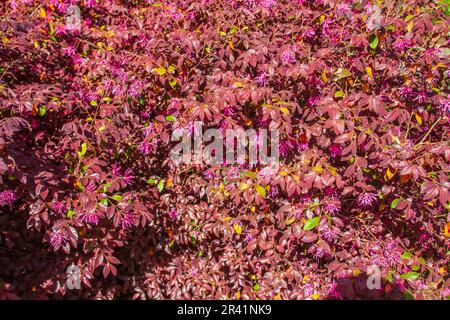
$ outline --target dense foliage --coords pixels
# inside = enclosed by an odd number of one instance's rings
[[[449,174],[449,10],[448,1],[210,0],[195,1],[93,0],[10,0],[0,2],[0,291],[0,299],[28,298],[145,299],[319,299],[388,298],[444,299],[450,295],[449,264],[450,211]],[[272,120],[280,131],[280,170],[274,175],[245,165],[175,166],[168,155],[175,142],[169,141],[174,128],[191,129],[193,121],[202,121],[205,128],[267,128]],[[81,269],[81,290],[66,289],[66,268],[73,264]],[[380,266],[383,286],[378,290],[367,290],[367,267]],[[80,7],[81,29],[67,27],[66,11],[70,4]]]

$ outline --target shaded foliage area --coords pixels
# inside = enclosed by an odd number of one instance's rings
[[[449,159],[449,9],[447,1],[386,1],[232,0],[226,1],[10,0],[0,2],[0,235],[0,299],[118,299],[373,299],[444,299],[449,297]],[[205,128],[238,129],[277,128],[280,132],[280,170],[275,173],[249,165],[175,166],[168,155],[175,143],[169,138],[176,128],[191,133],[194,121],[202,121]],[[80,268],[82,289],[69,291],[65,285],[67,267],[73,264]],[[381,268],[382,288],[367,292],[367,268],[374,264]],[[81,15],[80,30],[69,27],[66,17],[69,5],[78,5]]]

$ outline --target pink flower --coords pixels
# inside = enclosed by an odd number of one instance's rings
[[[305,151],[309,149],[309,143],[307,142],[302,143],[300,142],[296,142],[297,149],[300,151]]]
[[[0,206],[9,205],[11,210],[13,204],[16,200],[17,198],[15,194],[12,190],[7,190],[0,192]]]
[[[140,113],[141,117],[144,119],[149,119],[150,117],[150,113],[148,111],[144,111]]]
[[[324,248],[317,246],[315,246],[315,248],[313,256],[315,259],[319,260],[323,258],[325,258],[329,256],[329,252],[327,252]]]
[[[396,51],[399,52],[403,51],[411,46],[412,43],[410,39],[406,39],[396,38],[398,39],[394,42],[393,46]]]
[[[334,228],[326,228],[322,233],[323,238],[328,241],[331,242],[332,242],[337,239],[337,238],[339,234],[339,230]]]
[[[303,36],[305,38],[309,40],[313,39],[316,33],[314,29],[312,28],[308,28],[308,29],[304,31]]]
[[[145,141],[144,141],[140,143],[139,149],[142,154],[143,155],[145,156],[150,154],[153,150],[154,145]]]
[[[288,50],[284,50],[281,56],[281,60],[283,64],[291,64],[296,62],[295,54],[292,51]]]
[[[306,297],[309,297],[314,294],[314,288],[311,283],[307,283],[303,286],[304,290],[304,293]]]
[[[388,241],[384,249],[384,254],[387,265],[393,266],[401,261],[401,255],[398,249],[398,245],[397,241],[393,240],[389,240],[391,241]]]
[[[53,203],[52,208],[53,210],[59,214],[64,214],[68,210],[66,206],[66,205],[62,204],[64,203],[58,202],[57,201]]]
[[[214,170],[212,169],[208,169],[210,170],[206,170],[203,174],[203,176],[206,180],[210,181],[208,180],[214,179],[216,175],[215,174]]]
[[[308,99],[306,103],[308,107],[310,107],[315,106],[318,101],[320,100],[320,96],[316,95],[314,95],[309,98]]]
[[[135,175],[134,177],[131,169],[127,169],[125,172],[123,177],[122,180],[126,185],[130,185],[134,183],[135,181]]]
[[[297,207],[293,212],[294,217],[298,219],[300,219],[303,215],[303,210],[299,207]]]
[[[293,148],[293,146],[291,142],[286,140],[282,140],[284,141],[281,141],[279,147],[279,151],[281,156],[286,156]]]
[[[254,238],[254,236],[248,233],[246,233],[245,240],[247,242],[249,242],[253,240]]]
[[[342,153],[342,149],[340,145],[334,144],[328,148],[328,152],[329,151],[331,157],[334,158],[341,156]]]
[[[328,212],[332,215],[340,211],[340,207],[341,205],[340,201],[335,198],[329,198],[325,200],[324,210]]]
[[[176,219],[178,216],[178,212],[175,210],[171,210],[167,213],[168,215],[168,217],[172,220]]]
[[[258,0],[245,0],[243,1],[244,5],[247,5],[245,6],[250,7],[255,6],[258,2]]]
[[[142,91],[142,87],[143,85],[141,81],[136,80],[129,86],[128,91],[128,96],[131,97],[136,97],[141,94],[139,93]]]
[[[114,164],[112,167],[112,175],[116,175],[116,176],[120,175],[121,168],[118,164]]]
[[[189,271],[190,275],[193,277],[197,277],[199,273],[199,272],[198,268],[192,267]]]
[[[67,236],[64,231],[60,230],[57,230],[53,232],[50,238],[50,244],[56,252],[68,239]]]
[[[86,212],[81,214],[80,216],[80,220],[83,222],[89,223],[90,224],[97,225],[99,222],[99,216],[97,212],[95,211],[89,211],[91,212]]]
[[[439,102],[439,110],[445,115],[450,115],[450,100],[448,99],[444,99]]]
[[[275,0],[261,0],[260,3],[263,7],[269,10],[270,9],[277,4],[277,1]]]
[[[329,197],[335,197],[339,194],[338,193],[333,187],[329,186],[324,189],[324,194]]]
[[[300,199],[304,205],[308,205],[308,207],[311,203],[312,205],[312,200],[310,195],[306,194],[305,194],[301,196]]]
[[[268,194],[269,197],[271,198],[275,198],[279,193],[279,191],[278,186],[274,185],[271,184],[270,187]]]
[[[125,230],[129,229],[134,225],[133,220],[133,214],[129,212],[122,217],[121,224],[122,229]]]
[[[422,103],[426,102],[428,97],[427,96],[426,92],[422,91],[420,92],[418,92],[414,95],[416,95],[414,99],[414,101],[417,101],[418,103]]]
[[[418,241],[417,241],[422,250],[425,251],[429,249],[430,245],[432,245],[432,238],[430,234],[426,232],[423,232],[419,237]]]
[[[400,292],[405,292],[406,290],[406,288],[404,284],[404,280],[402,279],[397,279],[395,282],[395,284],[397,288]]]
[[[376,194],[368,192],[364,192],[364,193],[359,194],[357,201],[358,201],[359,206],[363,207],[367,207],[372,205],[375,200],[376,200],[377,196]]]
[[[95,8],[97,5],[97,1],[95,0],[86,0],[86,6],[89,8]]]
[[[257,84],[260,86],[267,86],[268,84],[267,74],[264,72],[262,72],[256,77],[255,82]]]
[[[154,125],[155,124],[151,123],[144,129],[144,136],[147,137],[154,132]]]
[[[224,107],[223,114],[226,116],[233,116],[235,113],[235,106],[227,105]]]
[[[91,179],[85,187],[85,191],[90,193],[95,191],[97,187],[94,181],[92,180]]]
[[[19,5],[16,0],[12,0],[11,3],[11,7],[13,10],[14,12],[19,6]]]
[[[72,46],[69,46],[64,49],[64,54],[69,57],[74,57],[76,53],[76,48]]]
[[[400,88],[399,93],[400,97],[403,99],[408,99],[411,95],[413,92],[413,90],[409,87],[404,86]]]

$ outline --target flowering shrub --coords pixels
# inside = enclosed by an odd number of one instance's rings
[[[395,298],[442,299],[450,296],[449,266],[450,207],[449,180],[449,8],[448,1],[210,0],[187,1],[115,0],[10,0],[1,2],[0,58],[0,299],[28,298],[145,299],[314,299]],[[267,128],[273,123],[280,133],[280,164],[277,173],[266,172],[262,166],[236,165],[174,165],[169,155],[174,143],[170,138],[175,129],[191,131],[194,121],[201,121],[206,129]],[[66,288],[67,267],[78,266],[82,285],[78,291]],[[365,285],[371,265],[380,268],[381,286],[372,290]]]

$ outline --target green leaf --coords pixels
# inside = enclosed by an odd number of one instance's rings
[[[40,106],[39,109],[39,114],[41,117],[45,116],[45,115],[47,111],[45,107],[46,106]]]
[[[109,183],[105,183],[103,190],[104,193],[108,192],[108,190],[112,185],[112,184],[108,182]]]
[[[256,174],[252,171],[244,171],[240,173],[240,176],[243,177],[248,177],[252,179],[253,180],[255,180],[257,178]]]
[[[157,180],[152,178],[149,178],[146,182],[149,184],[153,184],[157,183]]]
[[[399,198],[395,198],[397,199],[394,199],[391,203],[390,207],[393,209],[395,209],[397,205],[401,199]]]
[[[168,117],[167,115],[165,119],[170,122],[172,122],[176,120],[176,119],[173,115],[169,115]]]
[[[93,100],[91,100],[90,103],[90,105],[94,107],[97,106],[98,106],[98,105],[97,101]]]
[[[234,26],[230,29],[229,33],[230,35],[238,31],[238,28]]]
[[[104,206],[108,206],[108,199],[107,198],[103,199],[100,203],[101,204]]]
[[[407,22],[415,17],[413,16],[415,15],[409,15],[405,17],[405,22]]]
[[[166,68],[159,66],[161,67],[159,67],[152,69],[152,72],[156,72],[157,74],[161,76],[167,73],[167,72]]]
[[[311,230],[315,228],[319,224],[320,218],[321,217],[315,217],[310,219],[305,223],[304,228],[304,230]]]
[[[347,69],[342,69],[340,72],[340,77],[342,78],[346,78],[352,76],[352,73]]]
[[[176,69],[176,67],[172,65],[169,65],[168,69],[167,69],[169,73],[171,73],[175,71]]]
[[[266,196],[266,189],[263,187],[259,185],[256,185],[255,188],[256,191],[261,197],[265,198]]]
[[[260,290],[260,286],[257,282],[253,287],[253,288],[255,291],[259,291]]]
[[[375,35],[371,35],[369,38],[369,45],[371,48],[375,50],[377,48],[379,41],[378,37]]]
[[[408,273],[404,273],[400,275],[400,278],[404,279],[408,279],[415,280],[419,278],[420,274],[416,272],[406,272]]]
[[[111,198],[114,200],[119,202],[122,201],[123,197],[120,195],[113,195]]]
[[[173,87],[175,87],[177,84],[177,80],[175,79],[171,79],[173,80],[169,81],[169,84]]]
[[[418,265],[413,265],[412,268],[413,271],[419,271],[420,270],[420,266]]]
[[[450,1],[448,0],[442,0],[438,3],[441,8],[442,12],[445,14],[443,15],[449,16],[450,14]]]
[[[387,278],[385,279],[391,283],[395,282],[393,281],[395,280],[392,272],[389,272],[386,277]]]
[[[70,218],[72,218],[74,216],[75,212],[73,210],[69,210],[67,213],[67,217]]]
[[[160,180],[157,185],[157,190],[158,188],[159,192],[162,192],[164,188],[164,181],[162,180]]]
[[[407,251],[405,251],[401,256],[402,259],[407,260],[411,258],[412,258],[412,254]]]
[[[340,98],[344,96],[344,92],[342,91],[336,91],[334,95],[335,98]]]
[[[87,143],[83,143],[81,146],[81,150],[79,151],[77,151],[77,152],[79,159],[82,159],[86,153],[87,151]]]
[[[406,300],[415,300],[414,295],[409,291],[405,291],[403,294]]]

